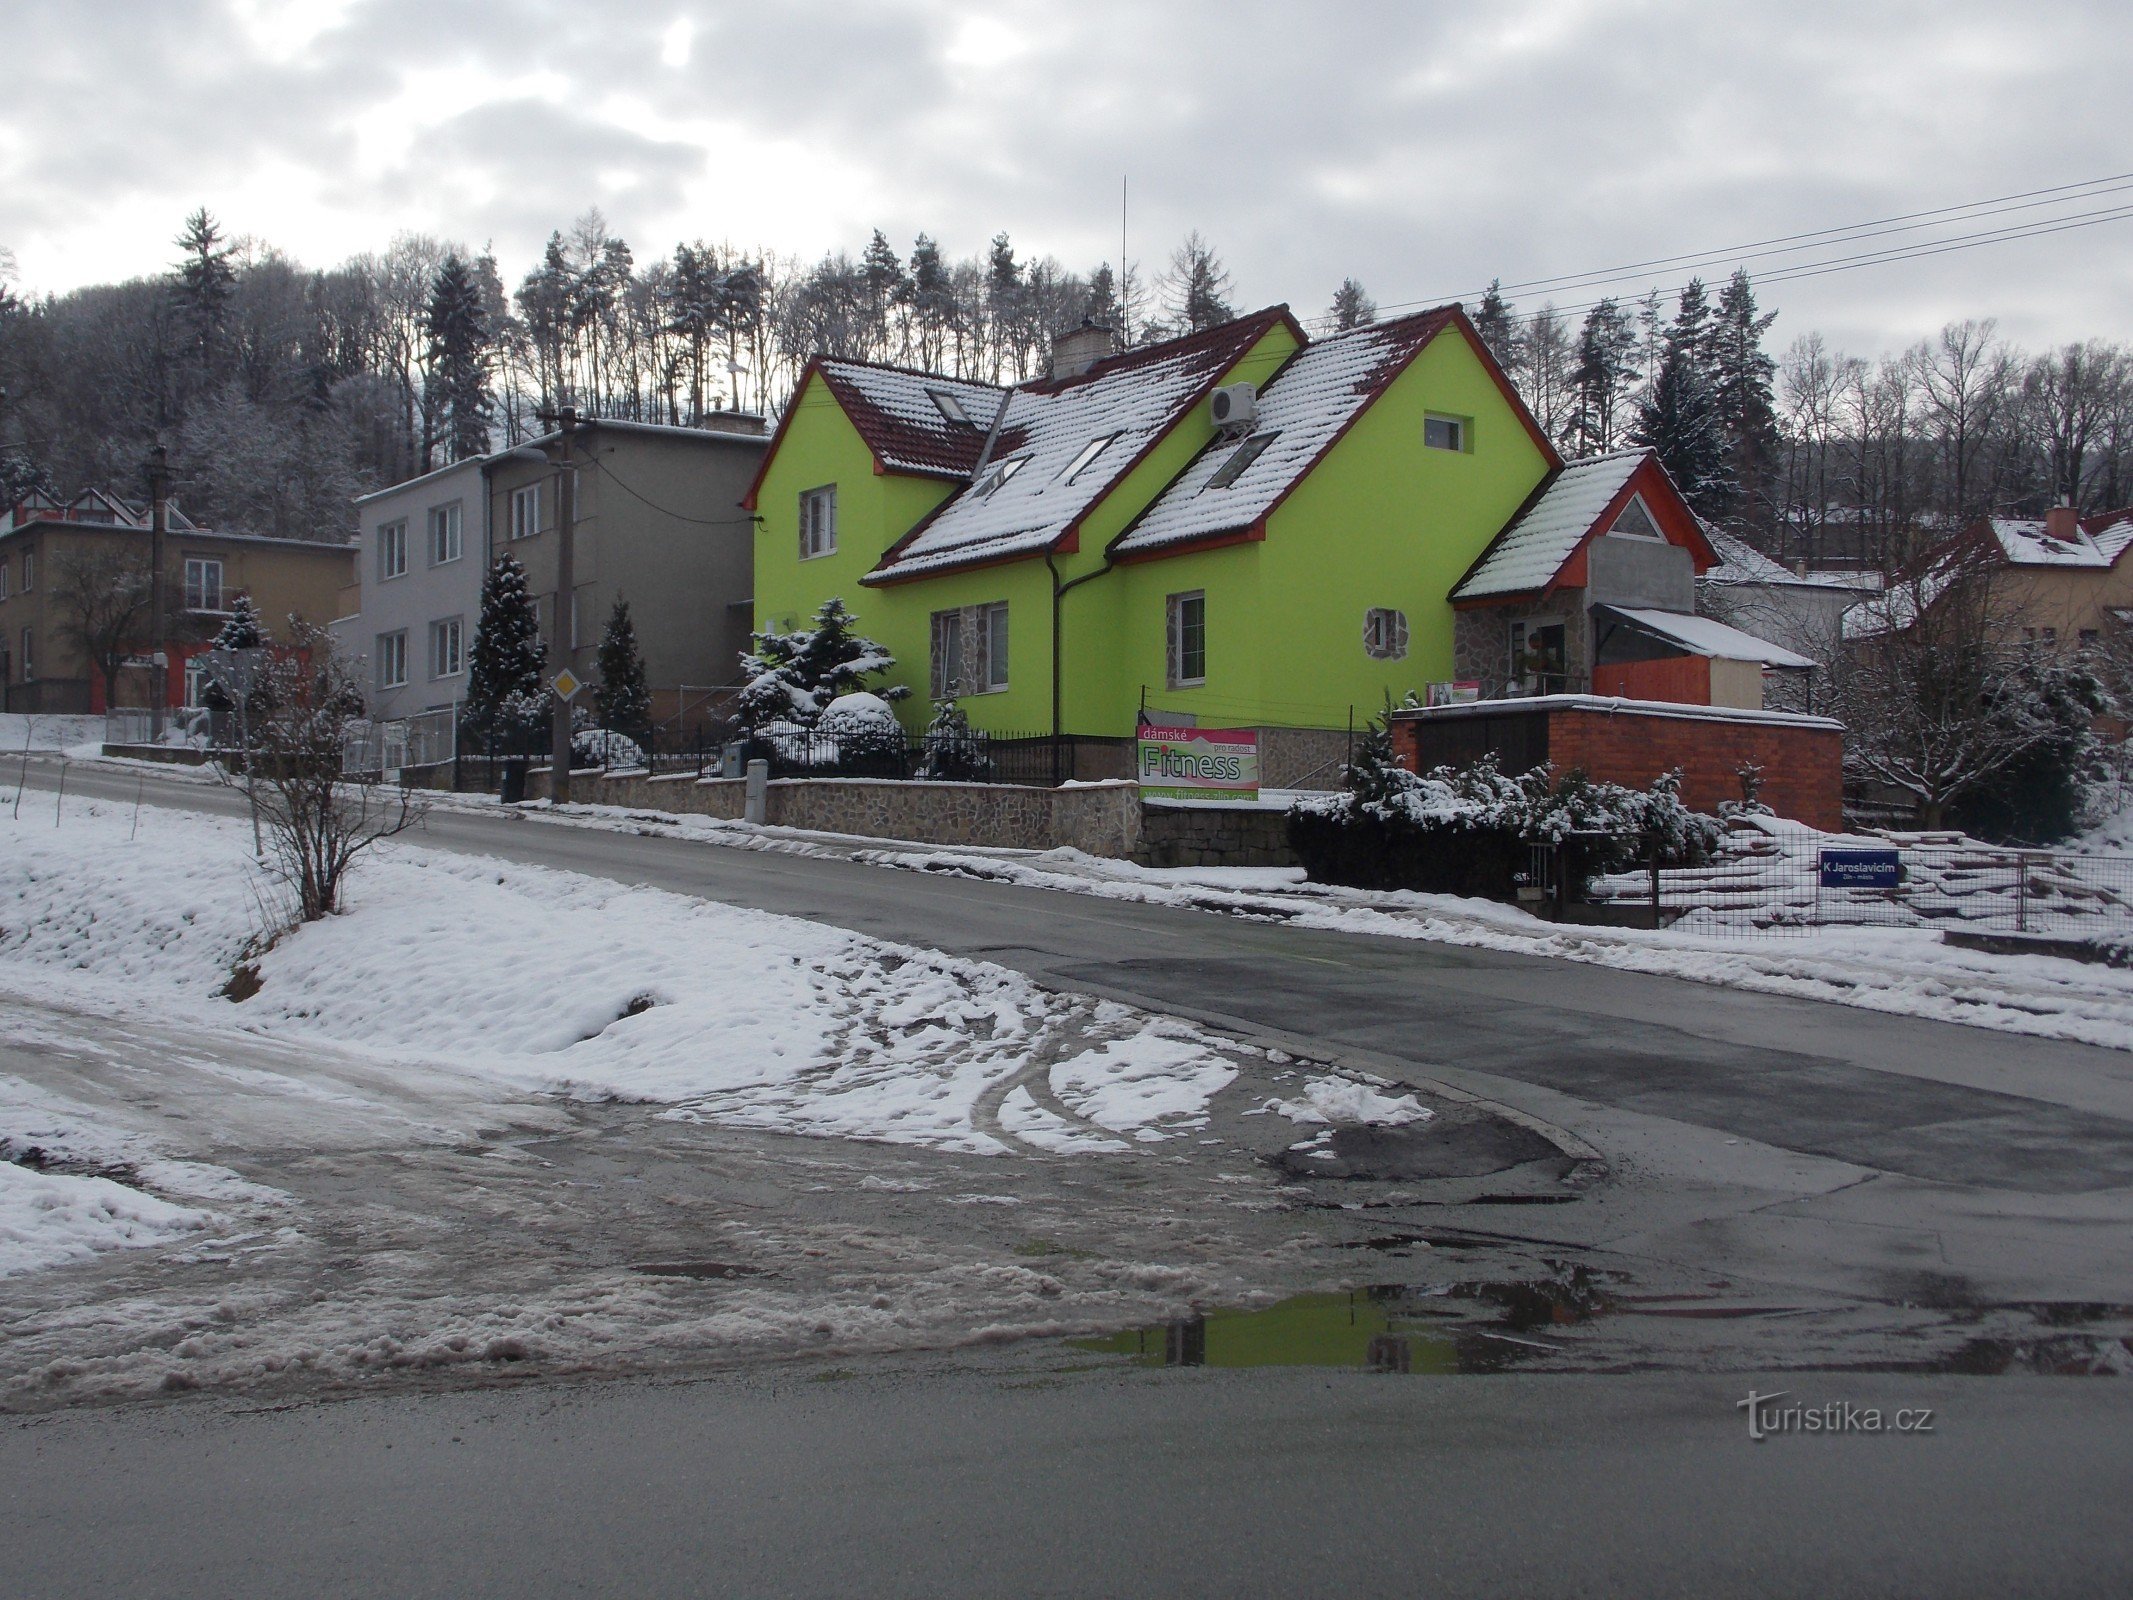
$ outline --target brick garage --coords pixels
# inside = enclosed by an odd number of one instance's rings
[[[1738,768],[1751,763],[1763,767],[1762,801],[1778,814],[1833,832],[1842,829],[1842,725],[1829,719],[1765,711],[1563,695],[1394,712],[1391,729],[1396,760],[1418,772],[1440,765],[1465,766],[1494,751],[1508,773],[1546,762],[1562,772],[1580,768],[1591,778],[1643,789],[1666,770],[1681,769],[1685,802],[1694,810],[1714,813],[1721,802],[1741,798]]]

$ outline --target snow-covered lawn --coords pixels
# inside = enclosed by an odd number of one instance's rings
[[[86,756],[100,754],[105,732],[105,717],[64,714],[34,715],[19,713],[0,713],[0,756],[27,750],[36,752],[79,751]]]

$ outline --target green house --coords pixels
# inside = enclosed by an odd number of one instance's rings
[[[810,363],[744,504],[756,515],[755,626],[791,628],[835,595],[894,653],[917,720],[929,701],[956,699],[977,727],[999,733],[1129,737],[1139,721],[1277,730],[1345,730],[1411,690],[1454,677],[1453,588],[1560,462],[1459,308],[1445,307],[1312,340],[1283,306],[1187,337],[1114,355],[1106,333],[1086,327],[1059,340],[1051,376],[1008,389],[830,357]]]

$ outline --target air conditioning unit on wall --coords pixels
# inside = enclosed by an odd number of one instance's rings
[[[1256,389],[1251,383],[1238,383],[1216,388],[1210,397],[1211,419],[1217,428],[1227,430],[1249,427],[1256,417]]]

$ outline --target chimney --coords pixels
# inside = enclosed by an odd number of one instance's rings
[[[2046,513],[2044,530],[2047,537],[2062,542],[2071,543],[2078,542],[2080,535],[2079,519],[2075,508],[2069,504],[2062,504],[2051,508]]]
[[[1116,337],[1113,330],[1084,317],[1079,327],[1054,335],[1049,372],[1054,379],[1079,376],[1100,360],[1116,352]]]

